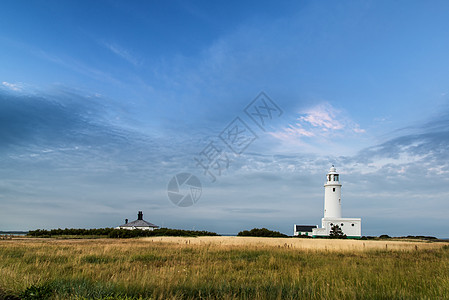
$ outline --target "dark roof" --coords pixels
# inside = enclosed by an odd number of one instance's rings
[[[138,220],[140,219],[133,221],[126,224],[121,225],[118,227],[153,227],[158,228],[160,227],[156,225],[151,223],[144,220]]]
[[[296,231],[299,232],[312,232],[313,227],[314,228],[317,228],[317,225],[296,225]]]

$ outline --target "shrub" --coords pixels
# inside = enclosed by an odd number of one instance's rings
[[[288,236],[277,231],[272,231],[265,228],[260,228],[262,229],[256,228],[254,228],[249,231],[245,230],[238,233],[238,236],[243,236],[262,237],[288,237]]]

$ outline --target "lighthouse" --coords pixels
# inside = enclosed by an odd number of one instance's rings
[[[336,168],[332,165],[326,177],[328,181],[324,184],[325,192],[325,199],[324,214],[324,218],[341,218],[341,185],[339,181],[339,175],[336,171]]]
[[[342,218],[342,201],[340,176],[333,164],[326,175],[326,180],[324,186],[324,216],[322,219],[322,227],[320,228],[316,225],[294,225],[294,236],[305,235],[314,237],[329,236],[333,226],[337,225],[348,238],[361,238],[361,218]]]

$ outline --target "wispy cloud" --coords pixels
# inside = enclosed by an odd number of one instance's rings
[[[92,66],[92,64],[86,64],[80,59],[75,58],[66,54],[58,54],[43,48],[23,42],[14,40],[8,40],[8,43],[15,48],[21,51],[25,51],[38,58],[43,60],[63,67],[67,69],[100,81],[107,82],[117,85],[122,84],[122,79],[118,80],[109,73],[101,70]],[[4,81],[0,85],[16,92],[21,91],[29,92],[32,89],[37,89],[28,83],[12,83]]]
[[[11,90],[16,91],[22,91],[23,87],[21,83],[11,83],[4,81],[3,80],[2,85],[5,87]]]
[[[139,66],[141,63],[140,59],[139,59],[133,54],[128,50],[116,44],[117,43],[112,43],[102,42],[103,47],[104,46],[116,55],[130,63],[134,65],[135,66]]]
[[[365,133],[365,130],[361,128],[359,124],[351,120],[343,110],[336,109],[329,103],[325,102],[300,112],[294,123],[289,125],[286,127],[274,132],[269,132],[272,136],[283,141],[296,142],[296,143],[305,138],[313,138],[317,139],[328,138],[332,136],[338,136],[349,133],[356,134]]]
[[[40,58],[58,65],[81,74],[88,76],[91,78],[105,82],[109,82],[113,84],[118,85],[122,84],[122,81],[116,78],[109,73],[93,67],[71,57],[63,56],[59,56],[41,49],[31,48],[31,53],[36,56]]]
[[[344,128],[344,126],[337,118],[337,114],[340,112],[328,103],[324,103],[305,111],[303,115],[298,118],[299,123],[296,124],[299,126],[303,126],[305,123],[324,132],[327,132],[331,130],[340,130]]]

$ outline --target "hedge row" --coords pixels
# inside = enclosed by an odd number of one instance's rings
[[[27,235],[33,237],[46,237],[70,235],[71,236],[106,236],[112,238],[127,238],[140,237],[163,236],[217,236],[218,234],[213,232],[203,231],[184,230],[163,228],[157,229],[152,231],[146,230],[132,230],[108,228],[92,229],[67,229],[60,229],[44,230],[38,229],[33,231],[29,231]]]
[[[288,237],[288,236],[277,231],[272,231],[265,228],[260,228],[262,229],[256,228],[249,230],[245,230],[238,233],[238,236],[243,236],[262,237]]]

